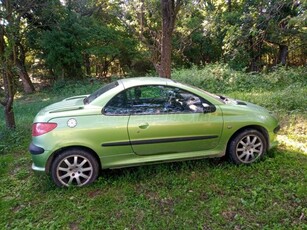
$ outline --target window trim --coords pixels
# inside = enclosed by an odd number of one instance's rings
[[[119,84],[118,81],[113,81],[115,82],[112,82],[101,87],[97,90],[85,98],[84,98],[83,102],[85,105],[90,104],[98,98],[103,94],[115,88],[120,85]]]

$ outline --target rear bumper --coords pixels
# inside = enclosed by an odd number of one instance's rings
[[[32,142],[29,147],[29,151],[31,154],[31,158],[32,156],[33,163],[31,167],[34,172],[39,174],[47,172],[46,171],[46,165],[51,152],[46,150],[43,148],[36,145]]]
[[[44,153],[45,150],[43,148],[39,147],[32,143],[31,143],[29,147],[29,152],[34,155],[38,155]]]

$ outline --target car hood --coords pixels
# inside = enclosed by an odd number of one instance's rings
[[[248,102],[234,99],[230,98],[226,98],[228,99],[224,100],[225,104],[225,106],[222,106],[226,113],[226,107],[229,112],[230,112],[229,110],[240,112],[240,111],[244,113],[247,112],[249,112],[253,114],[257,113],[258,114],[273,116],[275,117],[275,115],[270,111],[265,108],[255,104]]]
[[[246,106],[247,108],[261,112],[265,112],[268,113],[270,112],[265,108],[255,104],[249,102],[237,100],[236,99],[233,103],[236,105],[241,106]]]

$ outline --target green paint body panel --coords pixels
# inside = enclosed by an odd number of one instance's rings
[[[181,84],[168,79],[154,78],[132,78],[118,81],[118,86],[108,91],[88,104],[84,104],[83,100],[87,95],[72,97],[46,107],[40,111],[34,119],[34,123],[43,122],[53,122],[59,124],[54,130],[40,136],[32,137],[33,144],[44,149],[42,154],[32,154],[33,164],[32,168],[36,171],[49,171],[48,162],[52,161],[52,157],[64,148],[77,147],[82,147],[90,150],[99,157],[102,168],[115,168],[152,163],[221,156],[225,155],[228,142],[237,131],[245,127],[261,127],[266,133],[269,148],[276,145],[276,135],[273,131],[278,125],[278,121],[266,109],[246,102],[242,104],[230,99],[226,104],[214,96],[199,89]],[[139,85],[161,85],[180,88],[188,91],[204,99],[215,107],[215,112],[197,113],[180,113],[141,115],[105,115],[102,110],[112,98],[124,90]],[[72,129],[68,125],[68,120],[73,118],[78,123]]]

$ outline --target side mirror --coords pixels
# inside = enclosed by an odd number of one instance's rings
[[[213,105],[211,105],[206,103],[202,103],[203,108],[203,112],[206,113],[211,113],[216,111],[216,107]]]

